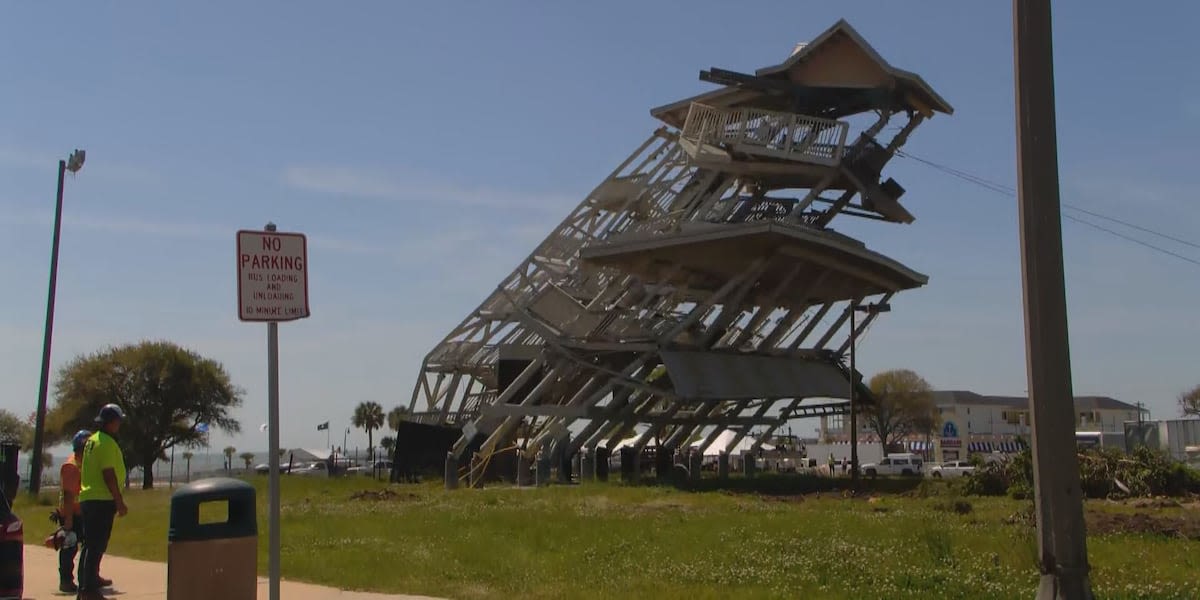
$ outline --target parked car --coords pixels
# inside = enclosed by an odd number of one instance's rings
[[[875,477],[881,475],[892,475],[915,476],[922,474],[923,460],[918,454],[907,453],[891,454],[886,456],[877,463],[868,463],[861,466],[862,473],[869,477]]]
[[[314,462],[303,466],[295,467],[291,470],[291,475],[310,476],[315,476],[324,477],[329,475],[327,464],[324,462]]]
[[[936,465],[930,468],[930,475],[935,478],[949,477],[961,477],[971,472],[976,468],[968,461],[951,461],[944,464]]]

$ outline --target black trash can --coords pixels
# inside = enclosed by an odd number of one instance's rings
[[[167,600],[196,600],[218,598],[222,600],[255,600],[257,593],[257,538],[256,493],[254,487],[243,481],[230,478],[213,478],[195,482],[174,492],[171,499],[168,553]]]
[[[2,442],[0,446],[0,509],[0,600],[20,600],[23,596],[23,524],[17,515],[12,512],[11,507],[21,483],[17,464],[20,447],[18,443]]]

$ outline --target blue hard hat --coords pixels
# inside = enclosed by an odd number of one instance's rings
[[[106,424],[114,420],[123,420],[125,417],[123,410],[116,404],[111,403],[103,406],[95,420],[96,423]]]
[[[82,451],[87,441],[91,436],[92,432],[85,430],[81,430],[76,433],[72,439],[72,445],[73,451],[78,453]]]

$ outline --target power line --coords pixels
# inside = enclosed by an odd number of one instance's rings
[[[1122,234],[1113,230],[1070,215],[1061,215],[1066,219],[1083,224],[1101,231],[1108,233],[1126,240],[1169,255],[1200,266],[1200,261],[1148,243],[1133,237]]]
[[[901,151],[897,151],[896,155],[919,162],[937,170],[997,193],[1010,197],[1016,197],[1016,190],[1010,186],[992,181],[979,176]],[[1061,205],[1065,208],[1118,224],[1200,250],[1200,244],[1148,228],[1120,219],[1076,206],[1062,201]],[[1165,254],[1199,265],[1200,261],[1191,258],[1074,216],[1063,214],[1063,218],[1076,222]]]
[[[1200,249],[1200,244],[1159,232],[1118,219],[1074,206],[1066,205],[1071,209],[1091,216],[1120,224],[1125,226],[1170,240],[1181,244]]]

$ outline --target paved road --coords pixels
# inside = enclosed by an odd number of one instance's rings
[[[112,592],[105,595],[122,600],[166,600],[166,564],[105,555],[102,567],[103,574],[115,582]],[[25,600],[51,600],[57,598],[73,598],[74,595],[58,593],[57,553],[47,548],[25,545]],[[426,596],[400,595],[354,592],[307,584],[283,581],[281,585],[281,597],[287,600],[439,600]],[[259,577],[258,600],[268,599],[267,580]]]

